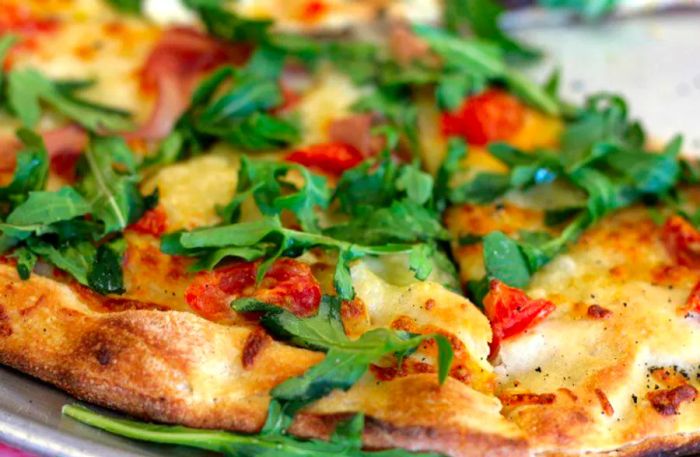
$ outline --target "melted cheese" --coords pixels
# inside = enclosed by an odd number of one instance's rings
[[[126,18],[116,21],[112,14],[86,13],[92,18],[88,21],[81,18],[83,9],[78,5],[73,5],[59,20],[57,28],[39,35],[31,52],[21,51],[14,54],[16,67],[34,67],[53,79],[89,79],[95,81],[95,85],[80,93],[89,99],[115,107],[130,111],[137,120],[145,118],[150,110],[149,98],[141,92],[139,72],[148,54],[161,34],[160,30],[142,20],[134,18]]]
[[[160,170],[143,184],[142,189],[144,193],[149,193],[158,188],[160,197],[159,201],[167,215],[167,226],[169,231],[192,228],[216,224],[221,220],[216,212],[216,205],[226,205],[234,195],[237,181],[238,162],[233,154],[221,152],[196,157],[187,161],[169,166]]]
[[[351,114],[350,108],[362,92],[356,87],[348,77],[334,71],[328,70],[323,72],[316,80],[313,86],[308,90],[295,108],[300,115],[304,134],[302,144],[314,144],[328,141],[328,129],[333,121],[344,116]]]
[[[598,450],[612,449],[628,441],[638,440],[659,433],[695,432],[700,428],[700,402],[682,403],[679,416],[662,416],[652,408],[646,397],[648,392],[669,387],[650,375],[654,367],[683,372],[697,388],[700,368],[700,320],[679,312],[698,276],[696,272],[674,265],[660,241],[660,229],[654,226],[643,209],[632,209],[608,219],[592,230],[566,255],[560,257],[537,274],[528,292],[534,297],[546,297],[557,303],[557,310],[542,323],[522,336],[507,341],[501,352],[502,363],[497,369],[505,390],[520,389],[536,392],[551,392],[565,386],[579,397],[578,406],[591,421],[584,427],[575,426],[570,433],[578,435],[567,448],[585,447]],[[540,450],[562,445],[554,441],[562,438],[553,433],[554,426],[540,410],[515,409],[510,415],[528,429],[537,424],[538,430],[529,430],[537,439]],[[601,404],[594,398],[595,388],[605,393],[615,412],[610,416],[601,414]],[[607,319],[591,319],[585,311],[593,303],[612,311]],[[552,408],[555,412],[559,409],[563,420],[570,420],[559,401]]]

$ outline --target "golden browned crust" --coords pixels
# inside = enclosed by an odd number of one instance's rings
[[[196,427],[252,432],[259,430],[265,420],[270,389],[291,376],[296,376],[321,359],[321,354],[291,347],[272,341],[260,346],[248,367],[243,367],[243,354],[254,327],[220,325],[181,311],[130,310],[104,313],[94,312],[68,286],[35,275],[27,281],[20,281],[12,267],[0,264],[0,304],[3,330],[0,334],[0,361],[53,384],[84,400],[126,412],[141,418]],[[435,375],[411,375],[383,384],[369,376],[348,392],[336,392],[304,412],[293,428],[302,436],[327,436],[340,415],[362,411],[369,417],[365,440],[368,447],[383,448],[398,446],[462,457],[477,457],[494,450],[495,455],[527,455],[526,442],[519,430],[500,416],[498,401],[452,379],[439,387]]]
[[[700,452],[700,433],[658,437],[645,440],[638,443],[627,445],[611,451],[586,453],[582,455],[589,457],[655,457],[688,456],[695,455]],[[570,457],[574,455],[581,455],[581,452],[571,453],[549,452],[535,454],[544,457]]]

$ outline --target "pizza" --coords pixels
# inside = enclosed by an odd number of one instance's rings
[[[198,448],[234,456],[617,456],[684,455],[700,448],[700,230],[700,166],[682,155],[682,138],[655,145],[616,93],[593,94],[577,106],[558,96],[556,74],[543,85],[526,78],[518,62],[537,59],[538,51],[504,33],[497,25],[500,7],[491,1],[347,1],[343,0],[142,2],[130,0],[4,0],[0,14],[0,362],[60,388],[84,402],[126,414],[132,419],[97,412],[93,406],[65,405],[65,416],[128,438]]]

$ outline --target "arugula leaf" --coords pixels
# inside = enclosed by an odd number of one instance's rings
[[[135,14],[141,13],[142,7],[142,0],[106,0],[110,5],[121,12]]]
[[[69,220],[89,213],[91,208],[87,201],[71,187],[64,187],[55,192],[41,191],[35,191],[29,192],[28,197],[23,203],[15,208],[8,216],[6,220],[6,233],[22,232],[26,235],[19,235],[25,237],[32,233],[41,234],[51,224],[61,221]]]
[[[319,232],[318,219],[315,213],[316,208],[326,209],[330,203],[331,193],[325,177],[313,173],[307,168],[297,164],[262,160],[254,161],[242,156],[240,166],[236,194],[231,203],[220,211],[226,222],[236,222],[240,213],[239,208],[247,196],[252,195],[258,207],[264,215],[272,216],[281,214],[283,210],[289,210],[297,217],[303,230],[309,232]],[[290,172],[300,173],[304,181],[303,186],[299,187],[285,179]]]
[[[74,243],[67,243],[56,246],[39,238],[30,238],[27,242],[28,248],[35,254],[44,258],[60,269],[69,273],[80,283],[86,286],[90,285],[89,277],[91,269],[95,263],[96,253],[96,248],[92,243],[85,241],[81,241]]]
[[[155,155],[146,158],[144,166],[149,166],[172,163],[203,151],[214,141],[221,140],[241,149],[257,151],[281,148],[299,141],[300,137],[299,127],[293,119],[272,115],[267,111],[280,105],[283,99],[278,81],[282,68],[284,55],[275,49],[265,46],[257,49],[244,68],[237,69],[227,66],[219,68],[201,82],[192,95],[190,106],[176,123],[175,129],[163,142]]]
[[[499,231],[494,231],[483,237],[483,241],[484,263],[488,276],[496,278],[511,286],[519,288],[524,288],[529,284],[531,273],[524,257],[517,243],[506,235]]]
[[[450,186],[452,178],[459,169],[460,163],[467,155],[467,144],[462,138],[454,137],[448,138],[447,151],[444,159],[437,171],[435,178],[434,201],[433,206],[440,212],[445,210],[449,202]]]
[[[82,195],[89,200],[93,217],[104,224],[104,233],[117,232],[139,219],[145,210],[144,200],[138,188],[139,178],[136,173],[134,158],[123,139],[116,137],[93,137],[84,155],[84,161],[78,168],[78,175],[82,178],[77,187]],[[118,170],[122,168],[125,172]]]
[[[414,453],[399,449],[383,451],[364,451],[361,447],[361,432],[364,428],[364,418],[360,413],[346,422],[340,423],[329,441],[297,439],[287,434],[283,434],[279,427],[254,435],[236,434],[223,431],[197,429],[180,426],[161,425],[111,417],[99,414],[79,405],[65,405],[62,411],[65,415],[86,424],[111,433],[133,439],[164,444],[182,445],[221,453],[228,457],[277,457],[285,455],[293,455],[313,457],[441,457],[434,453]],[[270,415],[277,406],[273,401],[270,407]]]
[[[269,29],[273,25],[273,21],[266,19],[254,19],[244,18],[223,7],[222,1],[216,0],[184,0],[185,6],[192,9],[197,13],[204,24],[209,34],[221,39],[236,42],[242,42],[259,43],[268,40]]]
[[[449,200],[454,203],[475,203],[482,204],[491,202],[502,196],[511,189],[511,180],[508,174],[485,172],[479,172],[472,180],[462,184],[452,189],[449,194]]]
[[[433,177],[413,165],[407,165],[402,168],[397,179],[395,184],[397,190],[406,192],[407,198],[415,204],[422,205],[429,201],[433,193]]]
[[[138,219],[152,202],[153,197],[144,198],[138,191],[135,159],[121,138],[93,137],[79,169],[80,180],[75,187],[64,187],[54,192],[39,190],[44,188],[48,166],[47,156],[41,137],[22,129],[18,134],[25,144],[25,148],[18,157],[18,164],[10,185],[0,189],[0,203],[11,211],[0,225],[0,253],[16,247],[12,255],[18,258],[18,271],[23,280],[28,277],[38,257],[42,257],[49,262],[72,275],[79,282],[102,294],[124,292],[121,264],[126,245],[123,238],[111,236],[105,240],[105,235],[120,232],[130,223]]]
[[[408,244],[388,244],[380,246],[359,245],[319,234],[305,232],[284,228],[276,216],[255,221],[198,229],[188,232],[178,232],[161,237],[161,250],[166,254],[192,256],[208,259],[196,266],[213,266],[212,256],[222,259],[226,251],[238,257],[240,252],[237,248],[245,248],[246,260],[265,259],[258,269],[258,280],[262,279],[272,263],[281,256],[295,257],[314,247],[320,247],[337,251],[338,257],[334,279],[334,285],[339,296],[345,299],[352,299],[354,295],[349,269],[349,262],[368,255],[376,256],[400,253],[410,253],[420,245]]]
[[[628,119],[626,102],[620,97],[610,94],[598,94],[589,98],[583,107],[577,111],[563,133],[561,150],[558,154],[547,151],[522,152],[504,144],[492,144],[488,151],[510,168],[510,173],[491,177],[485,173],[478,174],[473,180],[453,189],[450,196],[453,201],[490,202],[511,190],[549,183],[556,179],[567,185],[585,191],[586,199],[583,205],[548,209],[545,220],[549,225],[557,225],[570,220],[558,236],[540,233],[536,235],[524,233],[516,241],[499,232],[492,233],[484,237],[484,260],[488,277],[495,277],[515,287],[523,287],[528,284],[532,275],[579,237],[583,231],[613,211],[641,201],[674,201],[675,188],[683,178],[684,166],[679,157],[681,138],[676,136],[659,154],[644,150],[644,131],[638,123]]]
[[[25,247],[20,247],[22,248],[17,249],[12,253],[11,257],[16,259],[17,265],[17,270],[18,274],[21,279],[25,280],[29,278],[34,267],[37,261],[37,255],[29,249]]]
[[[16,155],[16,164],[14,174],[11,182],[5,186],[0,188],[0,201],[5,201],[9,204],[7,210],[11,210],[15,206],[21,203],[26,199],[29,192],[43,189],[46,183],[48,176],[49,165],[48,154],[45,148],[41,137],[26,129],[19,129],[16,134],[23,144],[23,148]]]
[[[472,32],[478,37],[490,40],[496,43],[507,53],[512,57],[524,60],[535,60],[541,57],[541,52],[515,40],[506,34],[498,24],[504,8],[493,0],[447,0],[444,7],[445,23],[451,32],[459,34],[464,25],[468,25]]]
[[[87,276],[88,283],[91,288],[101,294],[106,294],[113,293],[120,294],[126,291],[124,287],[122,269],[122,260],[126,247],[126,242],[122,237],[109,243],[106,243],[98,247],[94,259],[92,266]]]
[[[361,242],[371,245],[380,245],[386,243],[404,243],[427,242],[435,240],[449,240],[449,235],[440,222],[436,213],[409,200],[393,201],[389,207],[369,209],[364,213],[358,213],[348,222],[334,225],[323,230],[323,233],[337,239],[353,242]]]
[[[66,86],[52,81],[36,70],[28,68],[11,70],[7,75],[8,81],[6,89],[6,94],[10,109],[21,121],[25,127],[35,127],[41,115],[41,101],[73,121],[92,131],[121,131],[130,129],[129,113],[121,110],[90,102],[75,96],[75,86]]]
[[[412,100],[411,96],[404,87],[392,88],[379,88],[362,97],[355,102],[351,108],[356,112],[364,112],[375,113],[381,116],[386,122],[386,126],[391,127],[408,141],[408,145],[415,158],[417,158],[418,147],[419,143],[418,122],[418,110]]]
[[[335,297],[324,296],[316,316],[304,319],[277,306],[271,305],[247,298],[236,300],[231,306],[238,312],[256,312],[263,313],[260,323],[276,335],[303,347],[326,351],[327,355],[324,360],[307,370],[303,375],[287,380],[273,389],[271,393],[273,397],[284,402],[292,402],[303,405],[326,395],[335,389],[347,390],[359,380],[367,371],[370,365],[391,354],[396,354],[400,359],[416,350],[419,345],[427,339],[435,339],[441,353],[439,357],[440,366],[438,371],[439,381],[443,383],[448,374],[453,355],[450,345],[442,335],[424,335],[416,336],[403,332],[381,328],[370,330],[356,340],[349,339],[345,334],[340,317],[340,308],[341,300]]]
[[[508,67],[504,60],[500,49],[489,42],[474,40],[464,40],[436,28],[424,25],[414,25],[412,30],[429,44],[432,50],[442,58],[446,69],[472,73],[491,80],[501,81],[526,102],[548,114],[555,115],[559,113],[559,103],[541,87],[533,83],[522,74]]]

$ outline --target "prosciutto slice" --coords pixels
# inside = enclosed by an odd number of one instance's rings
[[[149,118],[137,131],[127,134],[127,138],[154,140],[163,138],[171,131],[176,121],[186,108],[189,102],[191,93],[198,78],[205,72],[225,63],[239,65],[246,61],[250,53],[250,46],[243,44],[234,44],[224,43],[190,28],[177,27],[166,30],[146,61],[142,74],[142,88],[147,91],[154,91],[156,95],[155,105]]]

